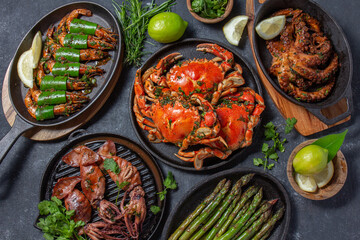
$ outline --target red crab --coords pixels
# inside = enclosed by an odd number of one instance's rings
[[[248,146],[252,143],[253,129],[258,123],[260,119],[260,115],[265,108],[264,102],[263,98],[250,88],[243,88],[239,91],[228,96],[222,97],[219,101],[219,103],[216,107],[216,112],[220,123],[221,129],[218,135],[225,140],[226,144],[214,141],[209,145],[211,146],[189,153],[184,153],[178,157],[185,161],[194,161],[195,165],[198,165],[197,168],[201,168],[203,163],[203,159],[214,156],[225,159],[234,151],[239,148],[243,148]]]
[[[173,53],[161,59],[155,67],[147,70],[144,75],[148,79],[145,79],[145,89],[149,95],[154,94],[154,83],[161,87],[166,87],[173,91],[181,92],[183,95],[190,96],[195,93],[211,101],[211,104],[215,104],[219,98],[222,92],[234,91],[236,87],[243,85],[246,82],[242,76],[242,69],[239,64],[235,64],[233,54],[216,44],[204,43],[206,44],[199,44],[196,50],[211,53],[218,57],[212,60],[202,59],[187,60],[183,62],[176,64],[169,69],[170,66],[183,56],[179,53]],[[222,61],[219,65],[216,61]],[[231,70],[232,70],[229,74],[225,74]],[[164,74],[168,71],[166,75]]]

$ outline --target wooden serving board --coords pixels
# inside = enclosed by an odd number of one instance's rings
[[[69,134],[83,125],[93,117],[104,104],[110,95],[112,91],[116,84],[117,80],[112,79],[108,85],[106,91],[102,97],[97,100],[93,107],[87,110],[86,113],[80,115],[72,121],[55,127],[50,127],[46,128],[42,127],[36,127],[24,133],[23,136],[36,141],[42,141],[55,140],[63,137]],[[10,125],[13,126],[15,120],[16,112],[13,107],[8,93],[8,80],[11,63],[10,63],[6,73],[3,81],[2,94],[2,105],[5,117]],[[118,78],[120,74],[115,74],[114,78]]]
[[[255,55],[254,46],[254,39],[253,32],[255,11],[255,7],[254,0],[246,0],[246,13],[249,17],[249,21],[247,25],[248,34],[251,45],[252,52],[255,62],[258,73],[263,84],[271,98],[281,114],[285,119],[294,117],[297,119],[297,123],[295,126],[296,130],[303,136],[308,136],[327,129],[337,125],[341,124],[350,120],[352,116],[348,116],[348,117],[336,123],[331,125],[327,125],[321,121],[311,113],[303,107],[293,103],[288,100],[279,94],[275,88],[271,84],[264,74]],[[346,97],[334,105],[330,107],[326,108],[322,110],[323,115],[330,119],[339,115],[347,111],[348,107]],[[264,0],[259,0],[260,4],[266,1]]]

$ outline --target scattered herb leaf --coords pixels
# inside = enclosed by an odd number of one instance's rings
[[[297,122],[297,119],[293,117],[294,118],[287,118],[286,120],[285,133],[287,134],[291,132],[294,127],[294,126]]]
[[[271,147],[268,143],[263,143],[261,150],[264,155],[264,160],[261,158],[254,158],[252,163],[256,166],[264,166],[264,169],[268,169],[271,170],[275,165],[274,163],[268,164],[268,160],[270,159],[276,161],[278,161],[279,157],[277,151],[283,152],[285,151],[284,144],[287,140],[285,138],[281,140],[279,132],[277,132],[277,128],[276,127],[272,122],[268,122],[264,127],[265,128],[264,132],[265,140],[267,141],[272,140],[273,144]],[[285,133],[290,133],[297,121],[295,118],[289,118],[286,120]]]
[[[155,205],[152,205],[150,208],[151,212],[156,215],[158,213],[161,211],[160,207]]]
[[[106,158],[104,161],[104,167],[106,170],[110,170],[112,172],[116,174],[119,174],[121,170],[116,162],[116,161],[111,158]]]
[[[177,188],[177,184],[171,171],[169,171],[165,180],[164,181],[164,185],[165,187],[163,191],[156,193],[158,194],[161,201],[163,201],[164,200],[166,195],[169,192],[166,190],[171,189],[173,190]]]

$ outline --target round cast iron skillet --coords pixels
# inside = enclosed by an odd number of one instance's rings
[[[123,43],[120,32],[120,28],[115,18],[110,11],[98,4],[87,2],[77,2],[64,5],[54,10],[39,20],[25,36],[18,48],[12,62],[9,79],[9,96],[16,113],[16,118],[12,128],[0,142],[0,163],[13,144],[22,133],[36,126],[41,127],[54,127],[71,121],[76,123],[76,119],[85,113],[87,109],[91,108],[98,99],[105,95],[109,91],[108,86],[111,81],[117,81],[121,71],[122,59]],[[97,23],[106,28],[111,28],[118,36],[118,42],[117,47],[114,51],[110,51],[111,59],[107,64],[100,67],[106,71],[102,76],[96,77],[97,85],[89,95],[90,101],[82,107],[80,111],[67,117],[61,116],[54,119],[42,121],[38,121],[31,117],[24,103],[24,97],[29,88],[25,88],[17,74],[17,63],[20,55],[31,47],[32,40],[37,31],[41,31],[44,42],[47,29],[51,26],[57,26],[58,22],[68,13],[77,8],[85,8],[92,11],[93,16],[89,17],[80,16],[83,19]]]
[[[301,106],[302,106],[312,113],[327,125],[333,124],[345,118],[351,114],[353,107],[351,85],[353,70],[353,63],[352,56],[348,42],[341,28],[331,16],[316,3],[310,0],[304,0],[300,1],[294,0],[268,0],[257,10],[254,22],[254,26],[264,19],[270,17],[270,15],[279,10],[288,8],[301,9],[318,20],[324,33],[331,41],[333,47],[339,58],[340,66],[336,78],[336,83],[330,95],[324,100],[314,103],[309,103],[298,101],[294,98],[286,94],[279,86],[277,78],[269,75],[268,70],[271,65],[272,58],[268,50],[267,51],[265,40],[259,37],[253,28],[254,40],[254,44],[255,54],[262,70],[269,81],[276,90],[284,97],[290,101]],[[329,119],[322,114],[321,110],[335,104],[344,97],[347,98],[348,110],[335,118]]]
[[[160,59],[171,53],[180,52],[183,56],[180,61],[197,58],[202,58],[213,59],[216,55],[196,51],[196,45],[203,43],[214,43],[230,51],[234,54],[235,62],[240,64],[243,70],[243,76],[245,80],[245,86],[250,87],[255,90],[258,94],[262,95],[261,85],[260,84],[257,76],[250,66],[235,50],[221,43],[212,40],[204,39],[188,39],[183,41],[163,47],[152,55],[144,64],[141,68],[143,73],[149,68],[156,65]],[[178,152],[179,148],[171,143],[152,143],[147,139],[148,132],[139,127],[133,110],[134,96],[134,85],[130,94],[130,113],[132,121],[132,124],[139,139],[146,149],[163,162],[173,167],[185,170],[196,171],[192,162],[185,162],[173,155]],[[209,158],[204,161],[204,165],[200,170],[202,171],[217,168],[235,159],[239,159],[240,154],[245,150],[243,149],[238,149],[225,160],[223,160],[216,158]],[[258,131],[254,130],[254,135]],[[192,151],[191,147],[187,150]]]
[[[245,188],[244,186],[243,193],[248,186],[255,185],[263,188],[263,199],[268,200],[279,198],[273,208],[273,212],[277,211],[281,206],[285,206],[285,213],[281,220],[277,222],[268,240],[285,240],[288,232],[291,214],[291,207],[289,197],[286,191],[279,181],[271,175],[264,172],[248,168],[237,168],[239,169],[228,170],[215,174],[209,177],[195,186],[185,194],[175,207],[168,218],[164,229],[166,229],[166,238],[167,240],[177,228],[187,217],[215,188],[219,181],[224,178],[229,179],[234,183],[244,175],[251,173],[255,173],[255,175]]]
[[[117,149],[117,155],[132,163],[138,170],[140,174],[143,188],[145,192],[145,196],[147,208],[147,212],[142,231],[140,235],[140,239],[150,239],[152,235],[156,230],[161,221],[165,207],[165,201],[161,201],[159,197],[156,193],[163,190],[163,175],[158,165],[148,153],[135,143],[128,139],[118,135],[107,133],[101,133],[89,134],[77,130],[71,134],[68,141],[64,146],[52,159],[49,163],[42,179],[40,193],[40,201],[51,199],[52,191],[56,183],[59,178],[75,176],[80,174],[79,168],[75,168],[67,165],[60,159],[78,145],[85,145],[95,151],[106,141],[110,140],[114,141]],[[116,185],[110,177],[106,174],[106,189],[104,198],[115,203],[118,191]],[[162,211],[155,215],[150,211],[150,205],[158,205]],[[95,222],[101,220],[98,216],[96,211],[93,208],[91,222]],[[118,206],[123,196],[125,191],[120,191]],[[34,225],[36,228],[39,216]]]

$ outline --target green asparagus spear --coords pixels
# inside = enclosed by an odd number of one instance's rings
[[[276,222],[280,219],[281,219],[284,213],[284,207],[283,207],[279,209],[267,223],[265,223],[258,233],[251,239],[253,240],[266,239],[269,235]]]
[[[216,234],[220,229],[226,221],[229,216],[234,208],[235,208],[237,204],[241,197],[241,195],[238,195],[234,200],[231,205],[224,213],[221,217],[216,224],[206,236],[204,239],[209,240],[213,240],[216,235]]]
[[[271,209],[269,209],[260,216],[258,220],[257,220],[244,232],[240,236],[237,240],[248,240],[253,236],[255,235],[257,231],[258,231],[263,224],[263,223],[267,221],[271,214]]]
[[[183,233],[179,239],[181,240],[185,240],[189,239],[192,235],[199,227],[210,215],[216,208],[225,196],[229,189],[231,182],[229,179],[216,197],[201,213],[187,228],[184,233]]]
[[[270,236],[271,232],[274,227],[274,224],[265,234],[263,237],[262,236],[260,240],[265,240]]]
[[[245,224],[247,220],[251,217],[262,200],[263,192],[261,187],[260,189],[256,195],[254,197],[249,208],[244,215],[240,218],[238,222],[233,226],[224,234],[218,239],[220,240],[228,240],[233,239],[233,238],[241,229]]]
[[[251,226],[251,224],[257,220],[261,214],[272,208],[272,206],[276,203],[278,199],[273,199],[275,200],[265,201],[260,207],[247,222],[245,225],[236,236],[237,237],[238,237],[247,229]]]
[[[182,223],[170,237],[168,240],[177,240],[181,235],[189,224],[196,218],[207,205],[211,202],[224,186],[226,181],[226,179],[222,179],[217,185],[213,192],[208,196],[206,198],[201,204],[197,206],[197,207]]]
[[[223,201],[219,207],[216,211],[206,223],[196,234],[192,236],[191,240],[198,240],[212,227],[221,216],[224,211],[226,210],[233,200],[237,195],[241,195],[241,190],[242,180],[240,179],[235,183],[230,192]]]
[[[253,177],[255,174],[249,174],[242,176],[240,180],[242,181],[241,187],[246,185]]]
[[[241,199],[239,203],[235,208],[228,218],[225,223],[220,229],[216,235],[217,236],[213,239],[217,240],[219,239],[221,235],[225,233],[235,217],[243,207],[247,201],[249,199],[255,194],[258,192],[258,188],[254,186],[251,186],[243,193]]]

